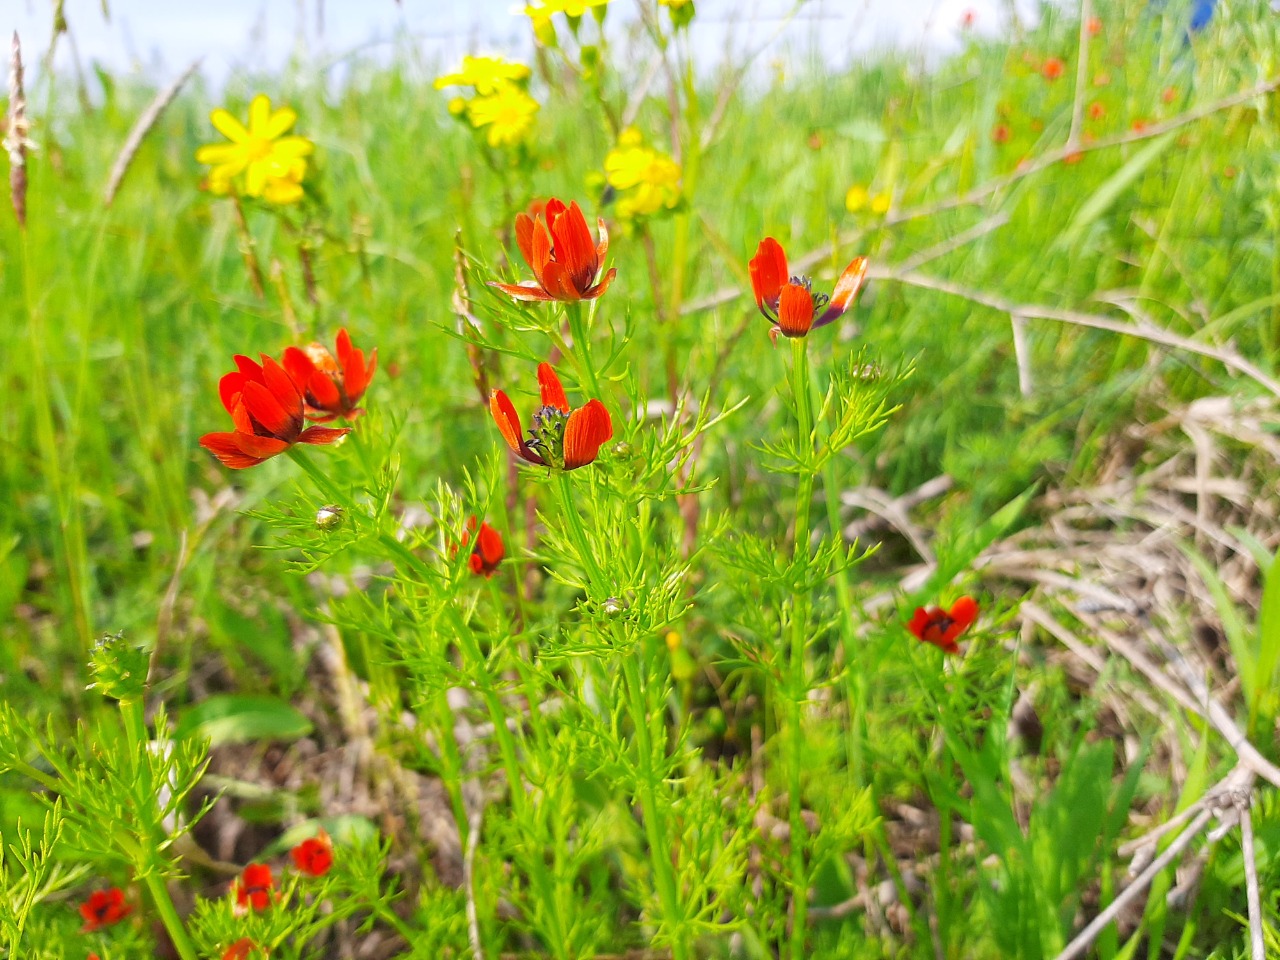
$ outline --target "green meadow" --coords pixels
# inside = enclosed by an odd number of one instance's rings
[[[956,25],[964,47],[941,61],[883,51],[846,69],[767,53],[713,68],[693,62],[695,6],[630,0],[581,8],[556,0],[528,22],[537,56],[497,86],[433,82],[459,65],[426,61],[407,41],[388,59],[345,58],[345,83],[305,58],[210,89],[197,75],[174,90],[100,69],[9,85],[0,229],[0,958],[645,958],[1251,958],[1280,956],[1280,687],[1280,124],[1280,20],[1258,0],[1221,3],[1210,26],[1188,38],[1183,8],[1094,0],[992,38]],[[256,95],[297,112],[291,128],[254,140]],[[209,120],[216,107],[249,126],[243,164],[215,168],[239,149]],[[231,470],[200,444],[211,433],[259,454]],[[334,345],[341,329],[374,367],[366,391]],[[312,344],[317,377],[310,387],[285,350]],[[763,282],[765,238],[786,250],[786,270]],[[588,236],[574,234],[549,198],[580,205]],[[548,303],[515,301],[493,281],[548,292]],[[43,58],[49,37],[21,37],[28,64]],[[329,420],[321,387],[345,398]]]

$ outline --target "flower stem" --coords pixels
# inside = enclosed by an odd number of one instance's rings
[[[660,775],[653,768],[654,740],[645,690],[635,655],[642,655],[638,647],[636,653],[622,655],[623,679],[637,747],[639,766],[638,788],[650,861],[665,922],[671,930],[672,960],[685,960],[690,954],[682,929],[684,918],[669,844],[664,811],[657,799],[656,778]],[[607,591],[610,586],[595,558],[574,504],[568,473],[561,472],[557,486],[566,523],[588,580],[589,591]]]
[[[310,478],[316,485],[324,496],[328,497],[339,505],[345,505],[345,499],[333,481],[321,470],[310,459],[305,453],[296,446],[291,446],[285,452]]]
[[[785,701],[789,734],[785,741],[788,772],[788,791],[790,838],[790,864],[793,912],[791,947],[790,953],[793,960],[804,960],[807,929],[808,874],[805,859],[805,830],[801,778],[804,744],[802,717],[808,684],[805,666],[810,603],[807,590],[801,590],[792,598],[790,622],[789,690]],[[797,412],[799,450],[807,455],[813,450],[813,420],[806,338],[795,338],[791,340],[793,363],[793,388]],[[810,554],[810,514],[814,483],[813,473],[801,470],[797,495],[793,552],[793,559],[802,573],[808,570]]]
[[[144,880],[155,908],[174,946],[182,960],[199,960],[199,955],[185,928],[169,893],[163,876],[153,871],[147,873]]]
[[[583,314],[583,304],[579,302],[569,302],[564,305],[572,340],[572,344],[582,370],[585,374],[593,397],[597,398],[601,397],[601,389],[591,356],[588,327]]]

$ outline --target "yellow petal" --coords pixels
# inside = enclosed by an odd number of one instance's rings
[[[275,139],[281,136],[293,126],[297,119],[297,114],[292,108],[282,107],[274,112],[270,117],[262,136],[267,139]]]
[[[249,131],[255,136],[266,138],[265,130],[268,125],[271,116],[270,99],[266,94],[257,94],[250,104],[249,119]]]
[[[246,194],[256,197],[262,195],[269,171],[269,163],[259,161],[249,165],[246,172],[245,189]]]
[[[248,140],[249,134],[240,121],[224,109],[218,108],[211,112],[210,121],[216,130],[235,143],[242,143]]]
[[[283,157],[294,158],[309,156],[313,151],[314,145],[309,139],[299,136],[282,137],[274,143],[272,149],[273,154]]]
[[[240,147],[236,144],[209,144],[199,147],[195,154],[195,158],[199,163],[212,165],[221,164],[229,161],[238,153],[242,152]]]
[[[273,178],[266,182],[262,195],[264,199],[271,203],[283,205],[296,202],[301,199],[304,193],[301,185],[289,179],[279,178]]]

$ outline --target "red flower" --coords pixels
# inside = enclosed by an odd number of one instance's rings
[[[1059,58],[1053,57],[1045,60],[1041,67],[1041,73],[1047,80],[1054,81],[1058,79],[1063,75],[1065,68],[1065,63]]]
[[[472,515],[462,536],[462,546],[468,545],[472,532],[476,533],[476,541],[468,561],[469,567],[473,573],[489,578],[493,575],[505,554],[503,541],[499,533],[486,522],[480,523],[477,533],[477,518]]]
[[[1085,24],[1087,32],[1089,36],[1097,36],[1101,32],[1103,24],[1101,19],[1095,16],[1088,19]]]
[[[525,261],[533,271],[534,280],[516,284],[492,282],[493,286],[520,301],[575,301],[595,299],[605,292],[616,275],[616,269],[610,269],[596,282],[608,249],[608,236],[603,219],[598,219],[599,243],[594,243],[584,216],[576,201],[566,208],[562,201],[552,198],[547,201],[543,216],[531,216],[526,213],[517,214],[515,224],[517,242]]]
[[[1090,119],[1099,120],[1105,117],[1106,113],[1105,107],[1100,101],[1095,101],[1090,104],[1088,111]]]
[[[364,352],[353,347],[347,331],[341,328],[336,339],[337,359],[320,343],[312,343],[304,349],[289,346],[283,355],[282,364],[304,397],[306,418],[322,423],[338,418],[354,419],[364,411],[357,406],[377,367],[377,350],[373,351],[366,364]]]
[[[243,469],[254,466],[286,450],[295,443],[329,444],[349,432],[348,428],[304,427],[304,398],[286,370],[272,358],[262,354],[262,365],[238,354],[234,359],[239,370],[227,374],[221,379],[219,387],[223,405],[231,415],[235,431],[209,434],[200,437],[200,445],[210,450],[223,464],[232,469]]]
[[[748,264],[757,307],[764,316],[776,324],[770,335],[775,337],[779,332],[788,337],[805,337],[809,331],[834,321],[848,309],[864,282],[868,267],[867,257],[856,257],[846,268],[838,280],[831,296],[811,293],[811,279],[804,276],[789,276],[786,255],[778,241],[768,236],[759,245],[756,254]]]
[[[976,618],[978,611],[978,604],[970,596],[961,596],[947,612],[936,606],[916,609],[912,618],[906,625],[908,630],[920,640],[938,647],[945,653],[954,654],[959,652],[957,638],[966,631]]]
[[[132,912],[133,907],[125,902],[123,891],[118,886],[94,891],[86,902],[79,905],[79,911],[84,921],[81,932],[92,932],[117,923]]]
[[[257,910],[266,909],[270,904],[274,883],[271,868],[266,864],[252,863],[245,867],[240,877],[234,882],[232,887],[239,912],[246,912],[250,909]]]
[[[229,946],[224,952],[222,956],[222,960],[245,960],[249,956],[250,952],[256,949],[256,944],[249,937],[244,937]]]
[[[565,470],[573,470],[591,463],[596,459],[600,446],[613,436],[610,416],[602,402],[592,398],[582,407],[571,409],[559,379],[550,364],[542,362],[537,369],[542,404],[534,413],[528,441],[524,440],[521,423],[512,403],[503,390],[494,390],[490,399],[490,409],[503,437],[514,452],[528,462]]]
[[[301,872],[314,877],[322,876],[328,872],[333,862],[333,850],[332,843],[326,832],[320,831],[317,836],[308,838],[292,848],[290,852],[295,867]]]
[[[1008,142],[1011,136],[1011,131],[1009,126],[1003,123],[995,125],[990,136],[995,144],[1003,144]]]
[[[961,14],[960,24],[963,29],[969,29],[973,27],[977,18],[977,13],[973,8],[968,8]]]
[[[1168,104],[1173,102],[1176,99],[1178,92],[1176,87],[1167,87],[1162,93],[1161,97],[1164,103]]]

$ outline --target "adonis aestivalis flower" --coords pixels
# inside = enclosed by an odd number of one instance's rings
[[[305,427],[305,402],[302,394],[285,368],[269,356],[263,355],[261,364],[238,354],[234,359],[238,369],[223,376],[219,386],[221,400],[233,420],[234,431],[204,434],[199,442],[230,469],[243,469],[254,466],[286,450],[295,443],[322,444],[332,443],[349,432],[349,428]]]
[[[256,948],[255,942],[247,936],[236,941],[227,948],[222,955],[222,960],[246,960]]]
[[[538,366],[541,405],[534,413],[528,441],[524,439],[521,422],[509,397],[501,390],[492,391],[489,407],[503,437],[514,452],[528,462],[564,470],[572,470],[590,464],[596,459],[600,446],[611,438],[613,433],[610,415],[600,399],[592,399],[577,409],[571,409],[558,377],[550,364],[544,362]]]
[[[806,336],[810,330],[828,324],[842,315],[853,302],[867,275],[868,261],[866,257],[856,257],[844,270],[830,296],[812,293],[811,280],[805,276],[789,276],[786,254],[780,244],[770,236],[760,242],[756,255],[748,263],[756,305],[764,316],[775,323],[771,336],[781,333],[790,338]]]
[[[252,910],[264,910],[271,904],[274,881],[270,866],[258,863],[252,863],[245,867],[241,874],[234,882],[232,887],[236,902],[237,911],[243,913]]]
[[[947,612],[937,606],[922,607],[916,609],[912,618],[907,624],[907,629],[921,641],[935,646],[950,655],[960,652],[957,640],[972,624],[977,616],[979,608],[975,600],[968,596],[961,596]]]
[[[322,876],[328,872],[333,862],[333,848],[331,840],[326,832],[320,831],[316,836],[307,838],[292,848],[290,854],[296,868],[301,872],[313,877]]]
[[[603,219],[598,219],[599,241],[594,242],[584,216],[577,203],[573,201],[567,208],[561,200],[548,199],[542,216],[531,217],[526,213],[518,214],[515,221],[516,239],[524,259],[534,273],[534,280],[516,284],[492,282],[493,286],[520,301],[554,301],[573,302],[598,298],[606,291],[616,275],[616,269],[610,269],[596,282],[610,243]]]
[[[462,542],[465,547],[470,540],[471,534],[475,533],[475,543],[468,561],[469,568],[475,574],[490,578],[497,569],[505,554],[504,544],[500,534],[487,521],[480,523],[477,530],[477,518],[473,515],[468,522],[467,530],[463,532]]]
[[[302,394],[305,402],[305,414],[308,419],[322,423],[341,417],[352,420],[363,412],[358,405],[377,367],[377,349],[373,350],[367,361],[363,350],[354,348],[346,329],[340,329],[336,339],[337,357],[320,343],[313,343],[304,348],[288,347],[283,355],[282,364]]]
[[[94,891],[87,900],[78,907],[84,922],[80,932],[92,932],[117,923],[132,912],[132,907],[126,903],[123,891],[118,886]]]

